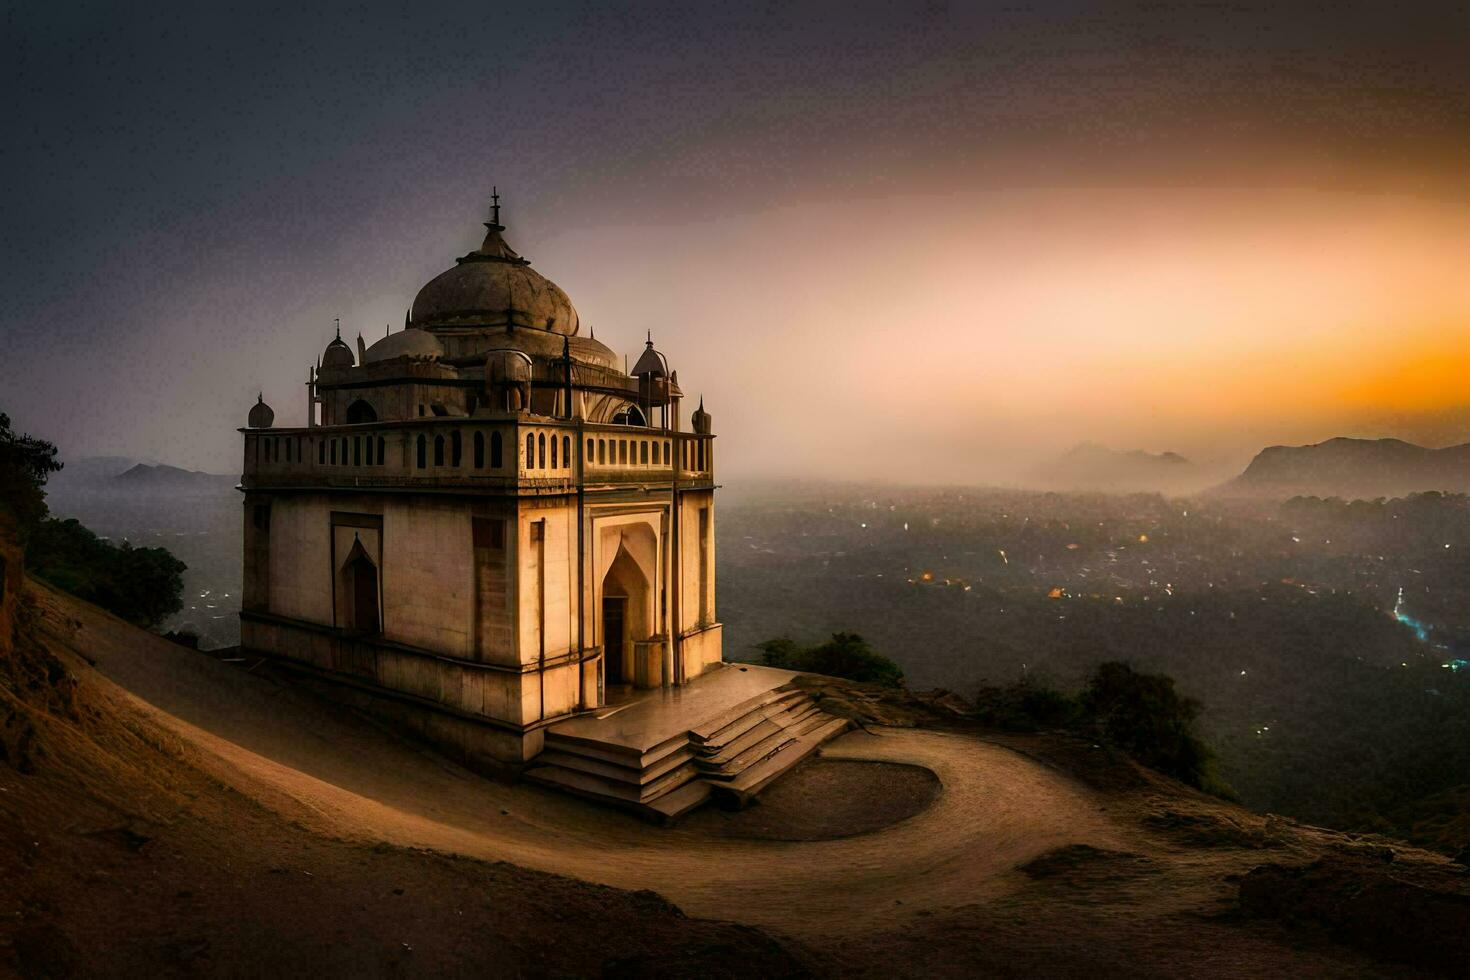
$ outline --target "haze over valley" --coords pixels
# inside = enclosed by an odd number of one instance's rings
[[[1230,495],[1231,481],[1194,496],[748,480],[725,490],[718,527],[719,608],[731,659],[759,660],[758,644],[783,635],[810,643],[836,631],[855,631],[900,664],[912,689],[944,687],[970,697],[984,685],[1027,680],[1075,686],[1095,663],[1113,657],[1168,674],[1203,704],[1202,725],[1230,787],[1256,809],[1362,830],[1399,821],[1398,833],[1411,833],[1413,802],[1461,788],[1458,772],[1470,771],[1470,615],[1470,497],[1425,491],[1443,472],[1423,469],[1420,454],[1389,445],[1390,462],[1372,471],[1379,485],[1405,488],[1406,498],[1355,502],[1288,495],[1306,485],[1328,497],[1341,472],[1312,465],[1320,454],[1330,465],[1342,446],[1294,449],[1282,493],[1253,485],[1247,495]],[[167,547],[186,562],[184,608],[166,627],[197,634],[206,649],[238,643],[240,499],[233,478],[148,467],[117,458],[77,461],[49,489],[52,509],[118,539]]]

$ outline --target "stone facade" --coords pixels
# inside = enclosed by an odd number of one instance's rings
[[[282,428],[261,399],[244,430],[244,580],[242,645],[301,673],[327,690],[409,726],[470,762],[519,764],[538,754],[546,725],[645,688],[683,685],[721,661],[721,630],[715,614],[713,434],[702,404],[682,431],[679,381],[650,339],[631,374],[617,369],[621,359],[582,330],[569,298],[505,244],[496,206],[483,245],[419,291],[404,329],[354,352],[338,335],[308,377],[307,425]]]

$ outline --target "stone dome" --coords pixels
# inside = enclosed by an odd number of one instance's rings
[[[383,361],[403,356],[419,358],[438,357],[444,354],[443,348],[438,339],[424,329],[410,328],[387,336],[367,348],[364,358],[364,363]]]
[[[349,368],[355,366],[355,358],[349,346],[338,335],[329,343],[324,352],[321,361],[321,368],[338,368],[345,367]]]
[[[456,260],[456,266],[435,277],[418,292],[411,309],[413,323],[431,330],[436,327],[510,325],[517,328],[531,327],[564,335],[577,335],[580,319],[565,291],[530,267],[529,262],[513,250],[502,237],[504,227],[499,224],[497,203],[481,247]]]
[[[263,401],[263,393],[260,393],[256,404],[252,406],[248,414],[247,426],[253,430],[273,427],[274,417],[273,409]]]

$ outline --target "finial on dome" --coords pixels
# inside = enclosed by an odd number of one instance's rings
[[[500,207],[498,191],[498,187],[492,186],[491,209],[491,224],[497,226],[501,226],[500,215]]]
[[[258,395],[257,402],[258,404],[263,403],[263,389],[262,391],[258,391]]]
[[[651,329],[648,329],[647,334],[646,346],[652,347],[653,343],[651,337]]]

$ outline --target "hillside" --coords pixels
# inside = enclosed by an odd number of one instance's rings
[[[1301,495],[1363,499],[1404,496],[1422,491],[1464,491],[1470,488],[1470,444],[1431,449],[1394,439],[1375,440],[1337,438],[1307,446],[1275,446],[1262,450],[1239,476],[1213,491],[1220,496],[1284,498]]]
[[[0,955],[23,973],[479,974],[797,975],[1401,975],[1395,957],[1433,969],[1466,954],[1465,873],[1439,856],[1254,815],[1154,776],[1105,751],[1054,736],[989,736],[948,724],[942,704],[900,697],[893,702],[846,684],[819,688],[827,706],[865,719],[869,730],[846,735],[757,809],[736,815],[710,811],[669,830],[530,786],[488,782],[247,662],[233,665],[175,646],[34,582],[26,585],[15,652],[2,666],[6,724],[0,773],[0,866],[5,883]],[[850,830],[804,827],[802,814],[883,797],[882,782],[852,792],[874,765],[929,769],[943,788],[915,814]],[[1355,924],[1369,911],[1383,920],[1379,929]]]
[[[1140,450],[1120,451],[1093,443],[1083,443],[1065,453],[1034,468],[1028,482],[1042,489],[1062,491],[1095,491],[1116,493],[1153,492],[1176,494],[1199,489],[1201,478],[1196,465],[1174,452],[1152,453]]]

